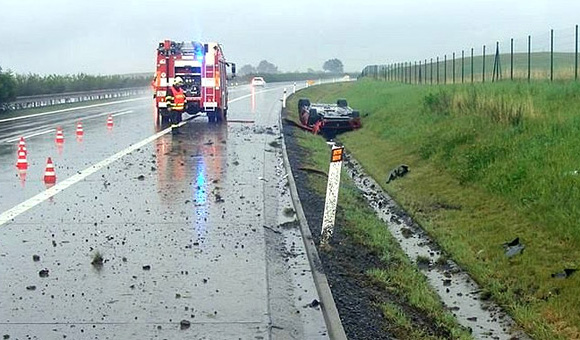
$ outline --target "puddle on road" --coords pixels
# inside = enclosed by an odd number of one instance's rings
[[[386,223],[389,230],[396,239],[403,250],[412,261],[416,263],[423,274],[427,277],[430,284],[450,311],[454,314],[460,324],[472,330],[473,336],[478,339],[529,339],[523,332],[514,331],[515,323],[500,307],[491,301],[484,300],[481,295],[481,289],[473,279],[456,264],[452,261],[441,258],[441,251],[433,240],[401,210],[388,194],[383,191],[377,182],[366,174],[358,162],[348,154],[345,158],[345,167],[347,172],[379,217]]]

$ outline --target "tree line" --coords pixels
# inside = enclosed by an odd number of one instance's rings
[[[13,101],[16,97],[23,96],[29,96],[49,94],[57,94],[69,92],[76,92],[146,86],[151,83],[151,76],[143,74],[133,75],[90,75],[82,73],[71,75],[62,75],[14,74],[10,71],[6,72],[0,66],[0,109],[7,103]]]
[[[248,64],[242,66],[239,71],[240,75],[270,75],[277,74],[281,73],[276,65],[267,61],[268,60],[262,60],[255,66]],[[336,58],[327,60],[323,65],[322,69],[326,72],[334,74],[339,74],[344,72],[344,67],[342,61]],[[315,73],[317,72],[309,68],[306,73]],[[298,71],[293,73],[299,73]]]

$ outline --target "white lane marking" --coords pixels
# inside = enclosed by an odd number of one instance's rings
[[[112,117],[115,117],[123,115],[134,112],[133,110],[127,110],[129,111],[125,111],[114,114],[112,114]]]
[[[0,226],[12,220],[16,217],[73,185],[84,179],[90,175],[106,167],[128,154],[152,142],[171,131],[171,126],[149,137],[144,140],[125,149],[104,160],[97,163],[83,170],[61,182],[6,211],[0,214]],[[238,101],[253,95],[250,94],[227,101],[230,103]],[[181,122],[179,126],[184,126],[187,122]],[[270,89],[272,90],[261,91],[262,92],[272,91],[276,89]]]
[[[5,122],[25,119],[52,114],[72,111],[84,109],[104,106],[117,104],[135,101],[141,100],[150,99],[150,97],[139,97],[141,98],[130,99],[112,102],[96,104],[92,105],[77,107],[58,110],[23,116],[19,116],[0,120],[0,123]]]
[[[110,112],[104,112],[106,113],[102,113],[82,118],[68,120],[64,122],[63,121],[60,125],[77,121],[78,120],[84,120],[84,121],[92,119],[111,114]],[[127,110],[123,111],[112,111],[117,113],[112,114],[112,116],[118,116],[134,112],[133,110]],[[2,143],[10,143],[16,141],[17,141],[21,138],[19,137],[15,137],[17,138],[2,141]],[[41,134],[32,134],[27,137],[25,136],[26,140],[30,137],[32,137],[40,135]],[[48,132],[55,131],[54,129],[53,129]],[[29,132],[36,131],[39,129],[35,130]]]
[[[254,94],[251,93],[234,99],[228,101],[228,103],[232,103],[237,101],[253,96],[251,95],[259,94],[267,92],[269,92],[282,89],[284,87],[277,87],[271,89],[259,91],[254,93]]]
[[[25,139],[29,139],[29,138],[42,135],[56,131],[55,129],[51,129],[49,130],[48,130],[23,136]],[[7,140],[6,143],[10,143],[21,140],[20,139],[20,137],[9,140]]]

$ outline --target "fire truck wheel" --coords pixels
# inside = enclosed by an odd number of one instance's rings
[[[216,122],[220,123],[225,120],[224,117],[222,110],[223,109],[217,108],[216,109],[215,114],[216,118]]]

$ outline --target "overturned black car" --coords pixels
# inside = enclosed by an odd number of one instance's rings
[[[310,103],[309,99],[301,98],[298,102],[298,109],[300,122],[305,128],[316,134],[320,133],[327,136],[332,136],[339,132],[350,131],[361,127],[360,115],[359,111],[354,110],[349,107],[346,99],[338,99],[336,104]]]

